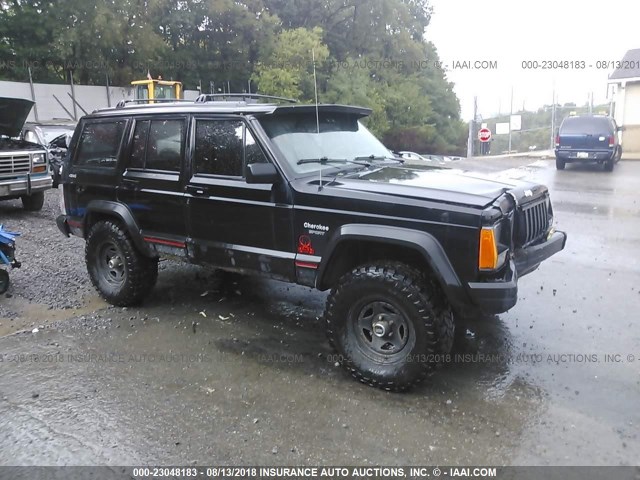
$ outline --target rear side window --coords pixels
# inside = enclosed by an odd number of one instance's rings
[[[196,174],[203,174],[238,177],[244,176],[246,165],[254,163],[266,163],[267,160],[261,148],[243,122],[235,120],[198,120],[196,126],[196,137],[194,161]]]
[[[560,134],[593,135],[608,135],[612,133],[612,126],[610,120],[607,118],[591,117],[570,117],[565,120],[562,125],[560,130]]]
[[[184,120],[180,119],[170,120],[145,120],[136,122],[129,163],[128,167],[141,169],[177,172],[181,170],[184,140]]]
[[[109,168],[115,168],[117,164],[117,158],[126,124],[126,120],[119,120],[109,122],[89,123],[85,124],[84,128],[79,141],[77,153],[75,157],[74,165]]]

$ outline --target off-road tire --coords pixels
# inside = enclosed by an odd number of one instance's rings
[[[92,227],[87,238],[85,249],[85,259],[89,275],[94,286],[105,300],[115,306],[129,306],[139,304],[152,289],[156,282],[158,274],[158,259],[145,256],[137,250],[126,230],[118,223],[114,221],[99,221]],[[109,266],[109,259],[114,260],[112,267]]]
[[[45,198],[44,196],[44,192],[37,192],[30,195],[25,195],[21,197],[23,209],[27,211],[39,211],[43,208]]]
[[[4,294],[8,289],[10,284],[10,280],[9,275],[7,271],[3,269],[0,269],[0,294]]]
[[[558,158],[556,158],[556,169],[559,170],[564,170],[566,166],[566,162],[565,161]]]
[[[368,385],[390,391],[404,391],[425,380],[433,371],[444,355],[450,353],[454,338],[454,324],[453,315],[444,296],[439,288],[419,271],[401,263],[373,262],[356,268],[341,278],[328,297],[325,316],[329,341],[337,353],[337,361],[356,379]],[[396,338],[406,338],[405,346],[387,356],[366,345],[370,336],[361,327],[360,319],[369,306],[376,304],[388,305],[389,309],[398,313],[394,318],[402,317],[401,323],[406,324],[405,334]],[[377,315],[374,308],[373,318]]]

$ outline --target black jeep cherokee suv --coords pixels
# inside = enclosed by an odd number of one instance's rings
[[[120,307],[141,301],[156,283],[158,258],[167,255],[232,271],[259,275],[330,291],[325,314],[329,338],[349,372],[362,382],[389,390],[404,390],[426,377],[439,353],[448,353],[453,343],[454,314],[505,312],[516,304],[518,279],[564,248],[566,235],[553,229],[553,213],[547,188],[541,185],[511,184],[453,174],[443,169],[402,165],[359,121],[371,112],[363,108],[335,105],[283,105],[223,101],[205,96],[192,103],[125,105],[92,113],[79,121],[63,171],[63,214],[56,220],[61,232],[86,238],[86,264],[93,284],[107,301]]]

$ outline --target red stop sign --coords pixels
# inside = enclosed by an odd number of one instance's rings
[[[491,139],[492,135],[491,131],[487,128],[481,128],[478,133],[478,137],[481,142],[489,142]]]

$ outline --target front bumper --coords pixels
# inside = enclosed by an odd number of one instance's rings
[[[468,284],[470,297],[475,306],[484,313],[491,314],[502,313],[509,310],[517,303],[518,284],[518,278],[523,276],[535,270],[541,262],[564,249],[566,244],[567,236],[565,232],[555,232],[547,241],[539,245],[532,246],[518,251],[510,262],[508,270],[503,280],[491,282],[473,282]]]
[[[34,176],[30,175],[25,177],[6,179],[0,178],[0,198],[14,198],[30,194],[47,190],[52,188],[52,177],[47,173]]]

